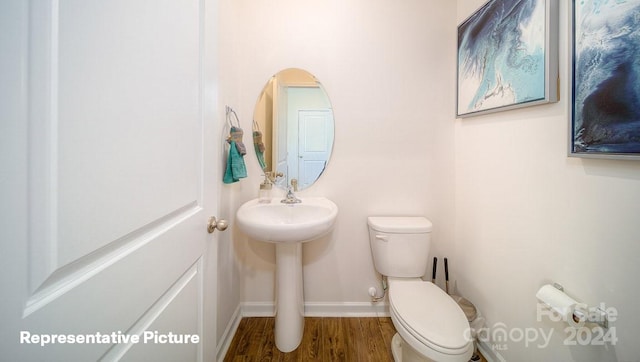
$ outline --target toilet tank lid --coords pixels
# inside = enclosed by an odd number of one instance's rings
[[[420,216],[372,216],[368,218],[368,225],[373,229],[380,232],[399,233],[427,233],[432,231],[432,224],[430,220]]]

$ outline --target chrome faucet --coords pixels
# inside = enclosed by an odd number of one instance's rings
[[[288,186],[287,189],[287,193],[284,199],[281,200],[281,203],[288,204],[292,204],[301,203],[302,201],[295,196],[292,186]]]

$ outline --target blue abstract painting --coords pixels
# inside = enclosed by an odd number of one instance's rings
[[[458,84],[457,115],[461,117],[480,114],[489,111],[503,110],[557,100],[557,91],[553,94],[549,94],[550,65],[555,65],[555,77],[557,77],[557,42],[554,54],[556,59],[549,61],[549,0],[490,0],[458,27]]]
[[[573,78],[572,129],[571,152],[575,155],[629,155],[640,154],[640,0],[575,0],[573,10]]]

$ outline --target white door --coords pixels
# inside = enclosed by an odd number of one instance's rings
[[[218,173],[216,148],[215,69],[215,0],[178,0],[156,1],[132,0],[3,0],[0,6],[0,102],[1,220],[0,361],[90,361],[101,360],[162,361],[194,361],[215,359],[216,236],[206,232],[207,217],[215,214]]]
[[[331,110],[300,110],[298,113],[298,127],[299,133],[298,148],[298,155],[299,183],[302,188],[309,187],[323,172],[327,164],[333,142],[333,116]]]

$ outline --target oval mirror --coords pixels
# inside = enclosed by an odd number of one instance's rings
[[[315,76],[304,70],[291,68],[279,72],[271,77],[261,92],[254,111],[253,122],[253,137],[255,153],[264,172],[270,172],[278,176],[274,183],[283,189],[293,181],[297,184],[298,190],[302,190],[312,185],[320,176],[327,166],[332,151],[334,136],[334,116],[328,96]]]

